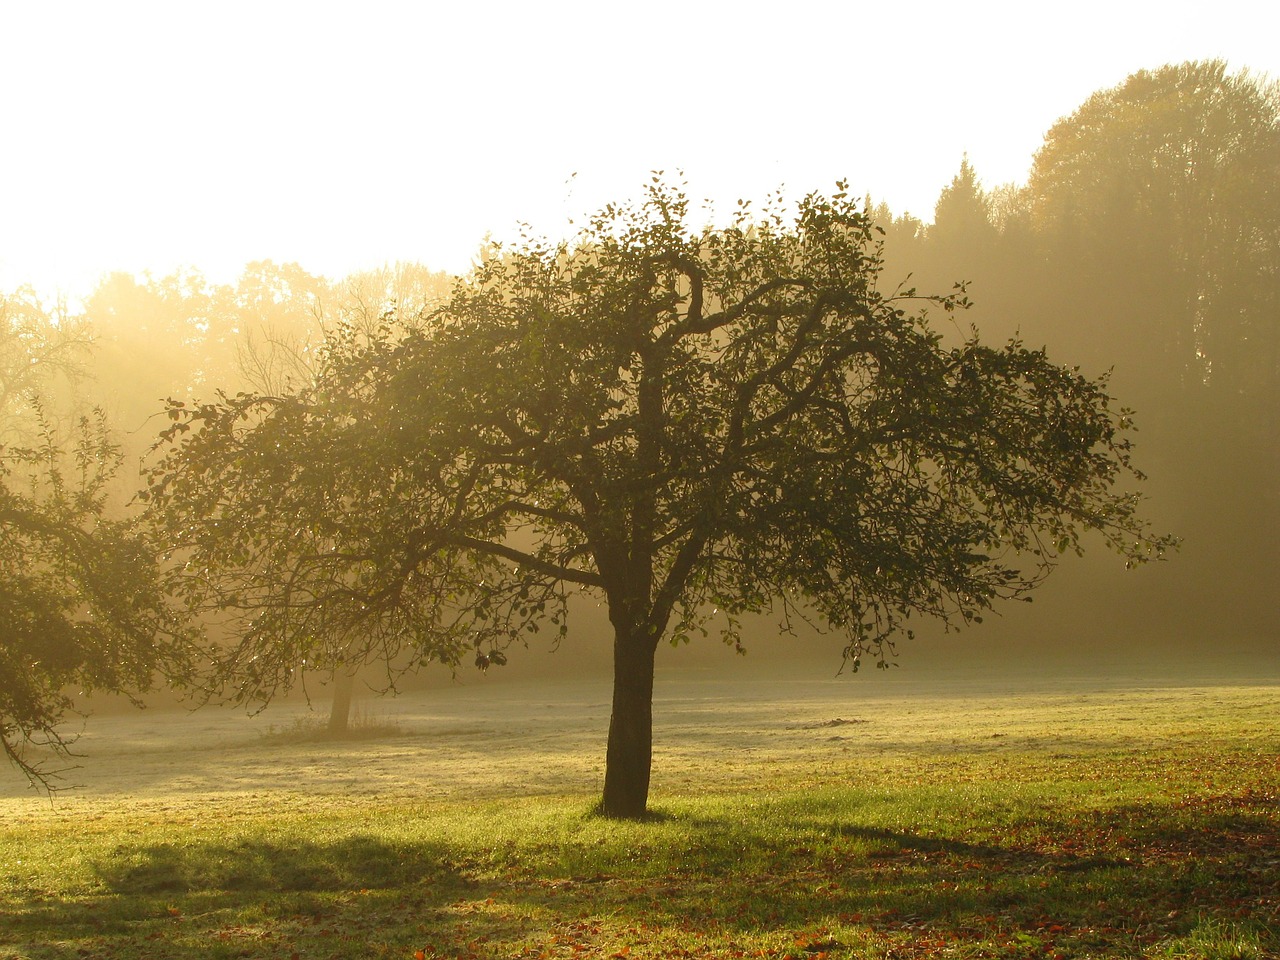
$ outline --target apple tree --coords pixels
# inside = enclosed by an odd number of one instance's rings
[[[728,227],[695,228],[684,192],[655,177],[639,203],[606,206],[568,242],[529,240],[491,253],[441,306],[370,333],[337,330],[312,383],[286,395],[241,394],[194,406],[175,401],[148,492],[154,516],[169,536],[176,562],[174,589],[192,607],[236,617],[235,639],[214,652],[223,679],[245,699],[269,697],[304,670],[367,658],[408,665],[424,660],[500,662],[511,644],[543,629],[564,633],[567,596],[581,590],[603,599],[612,628],[614,690],[601,811],[613,817],[643,816],[650,788],[654,662],[661,643],[709,631],[740,645],[745,614],[803,615],[839,630],[847,662],[883,661],[910,616],[969,622],[1000,600],[1022,597],[1091,532],[1133,563],[1160,555],[1171,542],[1148,532],[1132,490],[1128,411],[1116,407],[1103,380],[1089,379],[1016,342],[991,347],[958,333],[950,341],[933,327],[929,311],[947,318],[967,304],[962,289],[938,298],[882,288],[877,227],[846,190],[807,197],[788,215],[778,203],[759,214],[743,203]]]

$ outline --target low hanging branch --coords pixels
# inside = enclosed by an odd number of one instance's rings
[[[166,602],[154,551],[137,520],[108,511],[107,488],[121,460],[118,449],[109,439],[101,416],[81,419],[78,437],[67,441],[55,434],[37,403],[35,421],[41,443],[32,447],[0,446],[0,657],[0,748],[37,788],[56,790],[63,771],[51,765],[68,762],[75,737],[66,729],[66,721],[77,712],[73,696],[99,690],[135,697],[151,688],[158,677],[179,685],[189,680],[191,650],[185,630]]]

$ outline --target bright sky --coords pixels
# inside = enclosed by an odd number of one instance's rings
[[[1209,57],[1280,80],[1280,4],[1243,0],[1030,4],[1022,2],[784,2],[487,0],[440,11],[438,3],[76,0],[48,3],[1,0],[0,292],[25,282],[79,297],[113,268],[162,274],[192,264],[214,280],[231,280],[249,260],[269,258],[333,276],[400,260],[465,271],[485,235],[513,238],[522,220],[543,234],[563,235],[570,218],[638,193],[650,169],[684,170],[691,192],[728,213],[738,196],[756,200],[780,186],[796,196],[847,177],[853,189],[930,220],[934,203],[967,152],[986,186],[1023,179],[1046,129],[1095,90],[1116,85],[1134,70]]]

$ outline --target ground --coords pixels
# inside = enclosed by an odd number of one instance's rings
[[[367,698],[357,705],[357,719],[387,735],[334,743],[306,737],[324,722],[328,701],[283,703],[254,716],[232,709],[156,709],[89,718],[76,745],[78,769],[67,772],[57,807],[126,796],[133,800],[281,791],[423,799],[590,794],[601,787],[610,693],[607,680],[490,682],[475,674],[450,685],[388,699]],[[1240,681],[1200,687],[1193,680],[1048,677],[912,677],[906,670],[852,677],[782,671],[782,679],[740,679],[708,670],[659,678],[655,698],[655,800],[667,794],[749,782],[760,770],[781,765],[816,775],[854,759],[907,766],[915,759],[971,752],[1045,750],[1068,756],[1079,750],[1141,750],[1200,736],[1243,715],[1246,732],[1263,738],[1276,735],[1276,689]],[[7,816],[46,805],[13,769],[0,777],[0,812]]]
[[[913,676],[901,670],[839,679],[786,670],[739,681],[708,669],[660,676],[655,707],[654,822],[618,825],[590,815],[602,783],[608,681],[489,681],[481,678],[360,705],[354,739],[318,740],[327,702],[279,704],[255,718],[230,710],[156,710],[97,717],[86,724],[74,789],[49,799],[32,793],[13,772],[0,785],[0,958],[260,958],[765,957],[1020,957],[1263,960],[1280,946],[1280,677],[1204,681],[1049,677]]]

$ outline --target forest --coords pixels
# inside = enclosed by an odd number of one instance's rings
[[[1091,550],[1066,606],[1078,612],[1071,622],[1041,623],[1033,647],[1095,651],[1115,644],[1192,653],[1205,661],[1272,649],[1280,624],[1273,591],[1280,564],[1280,202],[1280,89],[1217,62],[1195,62],[1135,73],[1117,87],[1100,91],[1048,130],[1024,183],[987,188],[967,158],[938,198],[931,223],[897,214],[868,194],[863,208],[876,230],[882,292],[917,301],[946,340],[1016,344],[1107,388],[1138,424],[1134,455],[1154,530],[1181,538],[1182,548],[1155,578],[1144,571],[1122,590],[1115,557]],[[141,694],[158,683],[196,684],[174,600],[147,571],[157,549],[144,525],[143,470],[154,469],[161,432],[189,425],[185,411],[240,393],[284,397],[310,386],[337,339],[373,336],[406,318],[428,315],[469,283],[414,263],[338,278],[316,277],[299,264],[250,263],[235,284],[210,284],[195,267],[164,277],[111,274],[80,304],[51,303],[31,288],[0,295],[0,607],[8,624],[0,654],[0,726],[6,751],[22,767],[24,741],[56,741],[72,688]]]
[[[1111,370],[1114,393],[1137,412],[1139,465],[1151,477],[1146,489],[1161,524],[1184,539],[1183,551],[1155,583],[1138,588],[1127,610],[1101,596],[1079,603],[1100,615],[1089,625],[1212,657],[1236,641],[1273,651],[1280,613],[1272,599],[1280,558],[1275,532],[1280,526],[1280,138],[1276,89],[1214,63],[1192,63],[1135,74],[1119,87],[1098,92],[1048,131],[1025,184],[986,192],[967,161],[938,200],[932,225],[877,212],[887,230],[888,275],[913,274],[910,283],[926,291],[963,278],[976,305],[971,315],[985,338],[1019,337],[1061,362],[1095,374]]]

